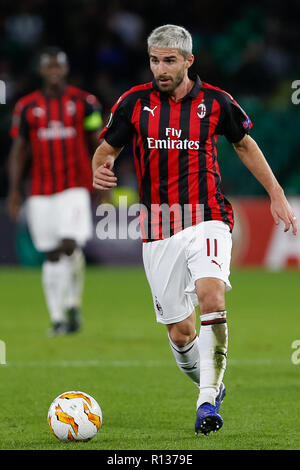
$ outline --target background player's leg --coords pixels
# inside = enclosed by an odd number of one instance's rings
[[[220,389],[226,366],[228,335],[225,306],[225,285],[222,280],[214,278],[205,278],[196,280],[196,290],[199,301],[201,325],[199,337],[200,363],[200,390],[197,407],[206,402],[215,405],[215,401]]]
[[[68,278],[69,282],[67,289],[65,301],[65,308],[68,318],[70,331],[76,331],[80,327],[81,321],[81,316],[82,294],[84,281],[85,267],[85,258],[81,248],[76,243],[74,240],[64,239],[61,245],[64,256],[64,260],[66,264],[66,268],[69,272]]]
[[[58,209],[59,219],[58,236],[60,241],[64,259],[69,271],[69,283],[67,292],[65,308],[70,332],[78,330],[81,324],[81,306],[85,267],[85,259],[81,248],[92,235],[93,226],[92,221],[89,192],[84,188],[71,188],[61,193],[58,198]]]
[[[195,311],[186,319],[177,323],[167,325],[170,346],[179,369],[183,372],[199,387],[199,373],[200,369],[199,352],[199,339],[196,333],[196,318]]]
[[[46,253],[46,260],[43,264],[42,269],[42,281],[46,302],[53,328],[52,334],[62,334],[66,333],[66,322],[64,310],[64,304],[66,291],[69,281],[68,282],[69,273],[60,251],[61,250],[57,250]]]

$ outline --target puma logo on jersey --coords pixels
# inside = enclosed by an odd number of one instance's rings
[[[154,118],[154,111],[156,110],[157,106],[156,106],[152,109],[147,106],[144,106],[143,110],[150,112]]]
[[[211,260],[211,263],[215,264],[221,269],[219,270],[223,269],[221,267],[223,263],[221,263],[221,264],[214,260]]]

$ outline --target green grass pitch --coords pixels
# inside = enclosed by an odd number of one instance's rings
[[[220,431],[207,437],[194,435],[195,406],[197,390],[193,383],[178,370],[169,347],[165,327],[156,323],[149,288],[142,268],[128,268],[88,267],[84,295],[84,328],[78,333],[60,338],[48,338],[45,334],[49,323],[41,288],[40,269],[0,269],[1,297],[0,339],[6,343],[6,365],[0,365],[1,416],[0,421],[0,449],[49,450],[55,449],[118,450],[128,449],[175,450],[217,449],[222,450],[270,450],[299,449],[300,383],[300,366],[291,362],[293,340],[300,340],[299,315],[300,292],[299,287],[299,272],[294,270],[271,273],[260,270],[234,270],[231,276],[233,290],[227,294],[228,323],[230,336],[228,362],[225,378],[227,393],[221,409],[225,424]],[[60,443],[50,432],[46,418],[49,405],[56,396],[68,390],[79,390],[89,393],[97,399],[103,411],[103,426],[95,438],[87,443]]]

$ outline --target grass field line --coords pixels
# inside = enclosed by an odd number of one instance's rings
[[[48,368],[59,367],[63,368],[72,367],[97,367],[101,368],[112,367],[120,368],[141,367],[145,367],[149,368],[154,367],[160,367],[171,366],[176,363],[172,360],[66,360],[44,361],[32,361],[8,361],[5,367],[16,367],[27,368],[25,367],[33,368],[37,367]],[[263,358],[249,359],[243,358],[235,359],[237,358],[228,359],[228,366],[270,366],[281,365],[291,363],[288,358],[281,359]]]

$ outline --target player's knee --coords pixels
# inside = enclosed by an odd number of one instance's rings
[[[61,248],[62,252],[68,256],[71,256],[76,248],[76,241],[74,240],[68,239],[64,239],[63,241],[62,239]]]
[[[204,291],[198,294],[199,306],[201,314],[203,314],[221,310],[225,310],[225,298],[223,292],[219,291]]]
[[[223,280],[215,278],[204,278],[196,281],[196,291],[197,293],[200,311],[201,314],[209,313],[225,309],[225,284]]]
[[[61,251],[59,250],[54,250],[50,252],[48,252],[46,253],[46,257],[47,261],[54,262],[55,262],[59,261],[61,253]]]
[[[179,347],[183,347],[189,344],[194,339],[196,334],[195,330],[195,326],[187,324],[183,325],[178,324],[168,325],[169,336],[173,343]]]
[[[194,333],[193,337],[180,334],[181,333],[176,333],[172,335],[169,336],[174,344],[179,347],[184,347],[190,343],[193,339],[194,339],[195,335]]]
[[[225,310],[225,303],[224,296],[223,296],[219,294],[212,293],[208,293],[210,294],[205,294],[199,298],[199,304],[200,312],[201,314],[215,312],[221,310]]]

